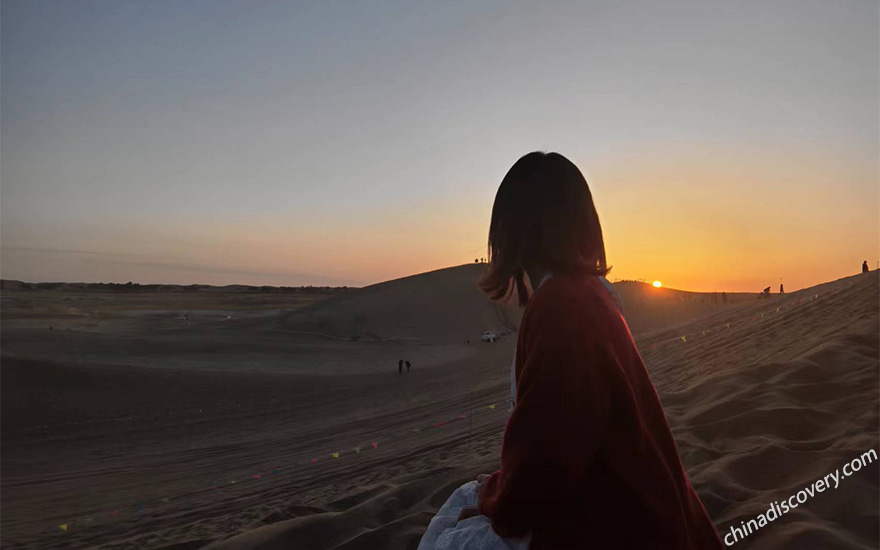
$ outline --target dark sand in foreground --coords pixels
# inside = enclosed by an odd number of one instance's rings
[[[509,369],[515,333],[492,345],[476,341],[484,328],[505,332],[516,326],[517,314],[489,304],[473,286],[479,266],[464,266],[382,284],[300,308],[288,304],[246,308],[231,298],[180,321],[179,312],[83,294],[4,292],[2,351],[2,548],[309,548],[414,548],[433,513],[457,485],[496,467],[509,390]],[[689,475],[722,534],[870,449],[880,450],[878,442],[878,277],[874,272],[765,301],[742,295],[726,305],[712,304],[708,297],[648,294],[640,287],[624,291],[634,332],[665,407]],[[880,541],[878,522],[878,463],[872,464],[737,544],[749,548],[877,548]],[[415,366],[410,376],[397,376],[397,358],[410,358]]]

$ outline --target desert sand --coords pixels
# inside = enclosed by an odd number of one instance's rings
[[[482,265],[465,265],[326,296],[303,298],[227,291],[201,292],[109,293],[66,287],[41,292],[6,288],[2,294],[2,481],[2,548],[293,549],[414,549],[430,518],[456,486],[496,467],[506,415],[510,364],[520,312],[490,303],[474,286]],[[620,282],[626,316],[663,402],[688,473],[721,534],[872,449],[878,450],[880,296],[876,271],[761,301],[751,294],[731,295],[726,303],[698,294]],[[743,548],[877,548],[880,543],[880,469],[875,462],[734,545]],[[492,329],[503,337],[494,345],[479,342],[481,332]],[[409,359],[414,366],[410,375],[397,375],[398,359]]]

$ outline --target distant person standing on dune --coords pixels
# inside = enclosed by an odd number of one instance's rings
[[[400,375],[402,375],[403,369],[403,361],[404,360],[400,359],[398,365],[399,376]]]
[[[410,372],[411,366],[411,362],[408,360],[407,359],[405,363],[406,365],[406,371],[408,375]]]
[[[779,292],[780,294],[784,294],[785,293],[783,283],[780,283]]]
[[[868,261],[863,261],[862,268],[862,273],[866,273],[869,272],[869,268],[867,262]]]
[[[418,550],[478,548],[516,550],[647,548],[658,550],[717,550],[723,547],[707,512],[687,478],[658,396],[617,304],[601,280],[608,271],[601,227],[588,184],[576,166],[558,153],[534,152],[519,159],[505,176],[496,195],[489,230],[489,265],[479,285],[494,299],[516,298],[525,309],[518,334],[514,370],[514,405],[503,435],[500,470],[468,483],[455,490],[429,525]]]

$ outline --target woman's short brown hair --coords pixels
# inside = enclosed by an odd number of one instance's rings
[[[511,282],[516,289],[520,304],[524,305],[528,298],[524,281],[525,270],[533,266],[539,266],[554,273],[578,271],[596,275],[605,275],[608,271],[601,227],[588,184],[577,166],[559,153],[532,152],[522,157],[512,166],[502,181],[495,198],[488,237],[489,259],[488,271],[480,280],[480,287],[494,299],[507,298],[512,291]]]

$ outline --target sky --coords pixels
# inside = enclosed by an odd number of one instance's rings
[[[192,1],[79,1],[1,0],[0,5],[0,275],[6,279],[49,281],[360,286],[484,258],[492,202],[502,177],[519,157],[533,150],[558,151],[577,164],[588,180],[602,221],[612,278],[662,280],[665,286],[693,290],[756,291],[782,281],[789,291],[856,273],[865,259],[875,269],[880,255],[880,19],[877,1],[516,2],[506,1],[383,2]]]

